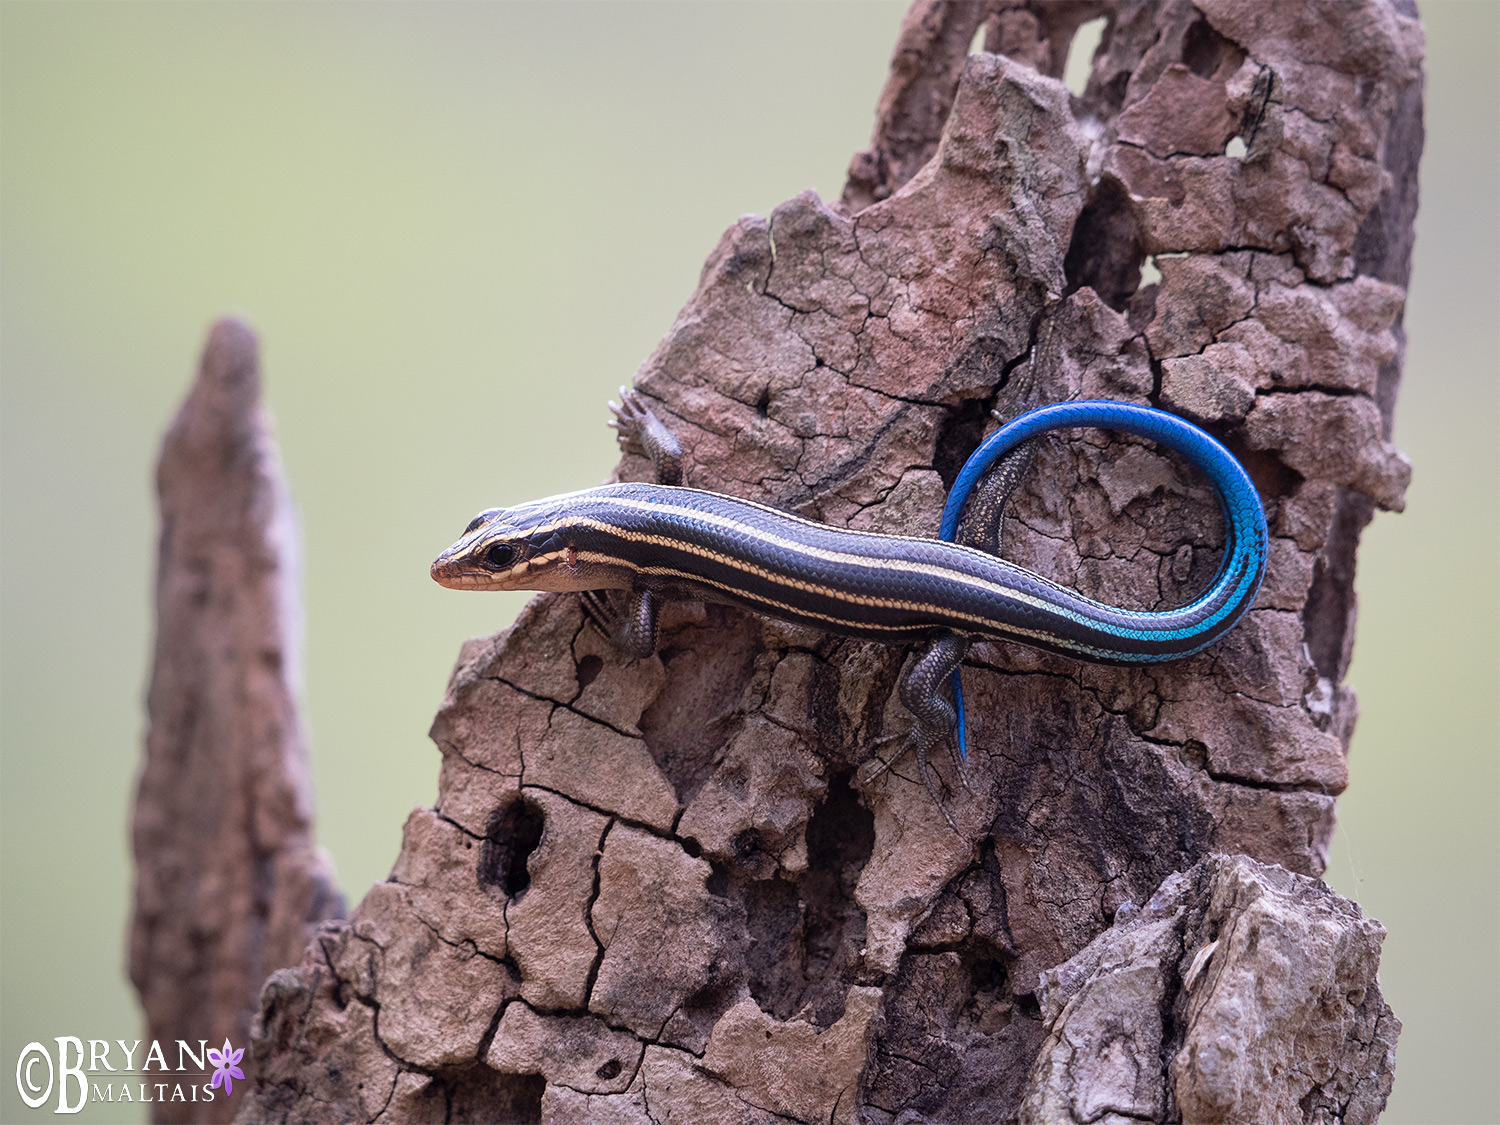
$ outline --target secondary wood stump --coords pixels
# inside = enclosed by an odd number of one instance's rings
[[[247,326],[228,319],[212,327],[194,385],[164,438],[156,476],[161,518],[156,595],[156,642],[147,702],[149,722],[132,826],[136,874],[130,936],[130,973],[146,1016],[148,1038],[168,1047],[178,1039],[202,1052],[229,1042],[245,1047],[261,983],[272,970],[298,963],[315,923],[345,913],[328,858],[313,845],[311,784],[296,697],[301,625],[296,569],[297,526],[267,417],[262,409],[257,342]],[[220,1095],[211,1105],[166,1099],[152,1101],[152,1119],[158,1122],[229,1121],[237,1106]]]

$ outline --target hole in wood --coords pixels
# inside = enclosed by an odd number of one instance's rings
[[[527,862],[540,843],[545,825],[545,814],[539,806],[524,798],[516,798],[492,812],[478,862],[477,877],[481,884],[499,891],[508,899],[519,900],[529,887],[530,877]]]

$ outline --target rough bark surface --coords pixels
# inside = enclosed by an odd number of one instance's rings
[[[1376,974],[1384,928],[1315,880],[1238,857],[1213,856],[1167,880],[1141,911],[1117,914],[1114,926],[1069,960],[1045,972],[1037,995],[1048,1030],[1030,1076],[1020,1116],[1027,1123],[1115,1120],[1262,1122],[1374,1122],[1390,1091],[1399,1024],[1380,995]]]
[[[1352,644],[1354,547],[1375,506],[1400,508],[1409,465],[1389,441],[1421,131],[1421,35],[1413,10],[1381,2],[1254,6],[1221,0],[972,6],[920,2],[904,26],[870,153],[857,158],[840,208],[807,193],[729,228],[704,268],[701,284],[635,383],[686,446],[688,481],[848,527],[932,534],[950,481],[998,409],[1009,416],[1036,402],[1099,396],[1157,403],[1201,422],[1242,456],[1266,502],[1272,539],[1268,579],[1250,615],[1212,650],[1164,668],[1103,668],[1006,644],[976,645],[966,665],[971,753],[966,789],[941,761],[953,831],[907,764],[864,785],[856,768],[905,720],[892,696],[903,653],[694,603],[669,608],[657,656],[630,661],[587,627],[575,596],[539,595],[510,630],[465,644],[431,734],[443,754],[437,807],[413,813],[391,878],[266,985],[243,1121],[916,1122],[1098,1121],[1371,1120],[1389,1087],[1396,1023],[1372,986],[1380,929],[1306,878],[1322,873],[1356,705],[1342,681]],[[1224,535],[1214,499],[1192,472],[1147,444],[1085,432],[1046,443],[1006,522],[1006,556],[1106,602],[1148,608],[1185,602],[1215,570]],[[1057,79],[1074,28],[1096,10],[1109,19],[1086,93],[1073,99]],[[1130,1034],[1105,1043],[1096,1030],[1121,1010]],[[646,480],[650,466],[626,456],[618,476]],[[966,52],[982,18],[994,52]]]
[[[196,382],[164,440],[157,475],[161,520],[156,598],[157,636],[148,700],[149,723],[134,816],[136,879],[129,968],[146,1016],[148,1037],[168,1047],[179,1038],[196,1048],[246,1044],[261,985],[269,971],[298,963],[317,922],[344,914],[330,865],[311,842],[311,791],[293,687],[301,609],[296,603],[295,521],[259,396],[257,345],[252,333],[238,322],[222,321],[209,334]],[[236,1107],[223,1097],[208,1105],[159,1100],[151,1108],[155,1122],[229,1121]]]

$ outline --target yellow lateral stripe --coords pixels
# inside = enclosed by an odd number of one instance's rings
[[[645,567],[603,552],[578,552],[578,559],[627,567],[637,573],[658,577],[678,578],[701,585],[712,587],[796,617],[810,618],[845,627],[852,625],[864,629],[895,634],[928,631],[933,625],[888,626],[825,614],[780,602],[747,590],[740,586],[722,583],[670,567]],[[1027,637],[1042,641],[1052,646],[1112,659],[1128,658],[1129,653],[1103,649],[1075,642],[1050,631],[1027,629],[1011,624],[1000,625],[992,618],[928,604],[843,596],[841,600],[876,606],[925,612],[939,618],[957,618],[986,627],[990,634],[1005,637]],[[840,593],[835,589],[793,583],[795,588],[814,592],[829,591],[836,596]],[[560,552],[546,556],[539,556],[536,561],[548,560],[562,556]]]
[[[1048,611],[1082,626],[1099,629],[1100,621],[1046,599],[1031,595],[1012,587],[937,565],[867,557],[815,547],[769,533],[722,516],[695,509],[674,508],[723,529],[746,535],[795,554],[813,557],[836,565],[855,566],[874,571],[894,570],[927,576],[1010,598],[1031,607]],[[680,538],[627,531],[612,523],[583,517],[574,517],[530,530],[534,533],[551,531],[563,526],[588,526],[630,541],[670,547],[727,564],[743,571],[774,580],[775,576],[761,568],[750,566],[732,556],[683,542]],[[1078,598],[1109,613],[1133,613],[1091,601],[1038,575],[1033,577],[1068,596]],[[656,514],[670,506],[610,498],[608,502],[635,510]],[[836,588],[807,586],[801,587],[833,596],[840,596]],[[844,532],[795,517],[789,517],[818,530]],[[887,540],[907,538],[856,532]],[[877,600],[862,604],[882,604]]]

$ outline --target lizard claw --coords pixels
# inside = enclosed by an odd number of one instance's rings
[[[915,750],[921,779],[951,829],[957,833],[958,828],[943,799],[928,767],[926,750],[919,738],[915,737],[913,729],[884,735],[874,740],[874,746],[879,747],[899,739],[904,740],[904,745],[888,759],[882,759],[876,754],[862,763],[856,772],[856,784],[862,788],[871,784],[893,768],[908,752]],[[972,793],[961,765],[958,767],[960,781],[965,791]]]
[[[608,405],[615,418],[606,423],[617,431],[617,442],[625,452],[645,455],[647,451],[641,439],[641,432],[646,420],[647,409],[635,390],[621,386],[618,391],[621,401],[618,405],[611,400]]]

